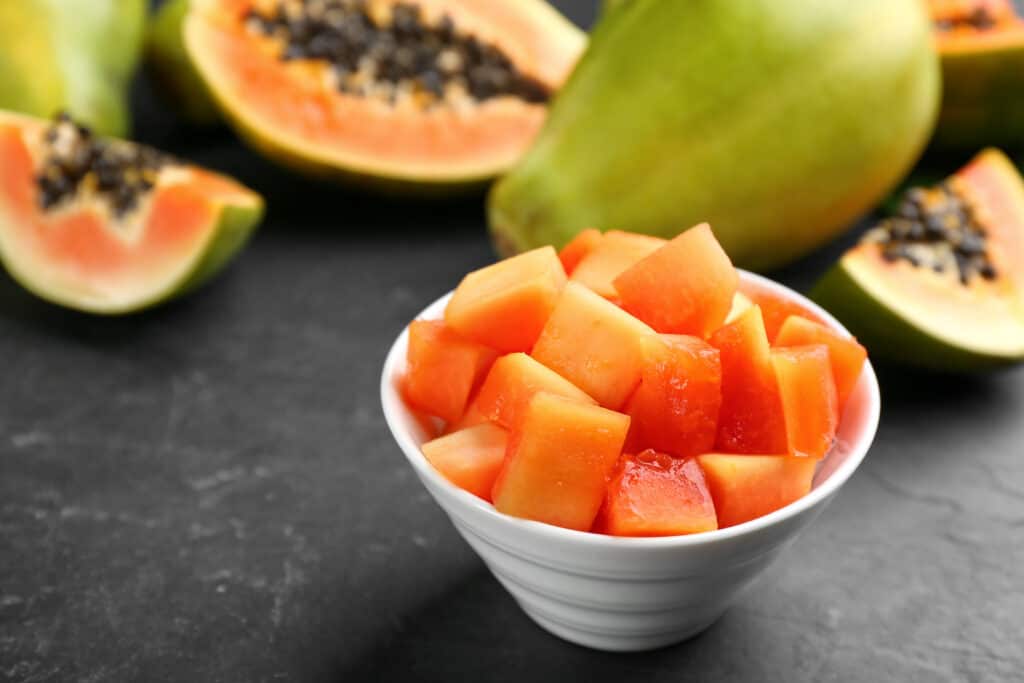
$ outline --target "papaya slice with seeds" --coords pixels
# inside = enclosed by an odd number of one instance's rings
[[[89,130],[63,117],[53,122],[0,111],[0,256],[11,275],[30,291],[57,304],[93,313],[114,314],[139,310],[193,289],[220,270],[239,251],[262,216],[263,204],[260,196],[228,178],[170,158],[150,148],[120,140],[94,138]]]
[[[988,148],[939,187],[909,189],[896,214],[873,229],[833,267],[817,285],[811,295],[843,322],[875,356],[922,367],[950,371],[967,371],[1024,360],[1024,180],[1003,153]]]

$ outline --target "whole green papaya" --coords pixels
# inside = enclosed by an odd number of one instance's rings
[[[940,92],[939,68],[926,13],[919,0],[629,0],[606,14],[596,26],[588,48],[566,86],[555,98],[546,124],[523,161],[493,188],[489,200],[489,223],[499,251],[510,253],[549,243],[562,245],[583,228],[623,229],[670,237],[698,222],[707,221],[737,264],[761,270],[784,265],[827,241],[882,198],[900,180],[920,154],[933,128]]]
[[[105,135],[126,136],[130,127],[128,89],[140,57],[146,10],[145,0],[8,0],[0,3],[0,24],[5,34],[0,44],[0,108],[49,118],[58,110],[66,110],[79,120]]]

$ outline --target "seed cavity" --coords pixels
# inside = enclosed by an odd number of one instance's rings
[[[450,16],[446,14],[429,23],[417,4],[397,3],[387,7],[364,0],[278,0],[267,12],[252,8],[243,19],[246,29],[253,34],[274,38],[279,47],[278,57],[283,61],[312,60],[329,63],[332,84],[342,93],[376,99],[392,104],[402,101],[411,101],[426,109],[468,98],[477,102],[508,95],[535,104],[547,103],[552,93],[543,83],[522,73],[501,49],[458,29]]]
[[[94,195],[109,207],[115,217],[123,218],[139,205],[140,201],[154,188],[160,169],[172,162],[168,156],[148,146],[116,140],[105,140],[94,137],[90,129],[73,121],[66,112],[61,112],[43,134],[44,160],[36,178],[39,206],[44,211],[51,211],[84,195]]]
[[[954,273],[962,284],[967,285],[976,277],[992,281],[999,275],[990,258],[986,230],[977,217],[977,213],[955,178],[931,189],[913,188],[905,194],[894,217],[888,219],[866,233],[863,241],[880,245],[882,258],[889,262],[905,261],[915,267],[929,269],[936,273]]]
[[[999,23],[999,19],[987,5],[982,4],[974,8],[967,14],[939,19],[935,21],[936,30],[947,32],[964,28],[982,31],[992,29]]]

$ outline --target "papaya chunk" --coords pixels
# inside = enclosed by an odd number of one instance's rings
[[[504,460],[509,434],[500,427],[491,423],[482,423],[475,426],[460,430],[425,443],[421,449],[425,458],[447,479],[457,486],[489,502],[492,487]]]
[[[595,400],[564,378],[526,354],[517,353],[504,356],[496,361],[482,384],[474,405],[480,415],[497,423],[506,428],[510,428],[516,424],[533,395],[542,391],[583,403],[596,404]]]
[[[655,334],[649,327],[584,286],[571,281],[566,287],[542,332],[531,354],[535,359],[564,377],[607,408],[618,409],[623,405],[640,381],[643,352],[642,343],[644,338]]]
[[[493,501],[497,510],[507,514],[583,531],[590,530],[605,497],[608,479],[620,455],[629,425],[629,418],[619,413],[545,393],[538,393],[532,397],[520,422],[512,431],[506,457],[493,489]]]
[[[652,450],[647,450],[635,455],[623,455],[609,484],[607,496],[594,530],[615,536],[663,536],[689,534],[718,529],[714,504],[706,483],[704,473],[696,460],[675,458]]]
[[[554,249],[548,246],[506,259],[466,275],[455,291],[445,310],[445,321],[456,331],[470,339],[505,353],[530,350],[544,326],[566,282],[566,275]]]
[[[493,350],[459,336],[441,321],[416,320],[408,326],[407,370],[402,381],[402,388],[406,399],[412,406],[448,422],[454,422],[462,417],[472,391],[484,377],[497,355]]]
[[[719,351],[722,370],[722,400],[714,448],[727,453],[788,453],[788,443],[785,418],[760,307],[754,305],[744,311],[737,319],[714,332],[708,341]]]
[[[823,344],[828,348],[831,366],[836,387],[838,411],[842,414],[848,399],[858,380],[867,357],[867,351],[854,338],[843,335],[831,329],[798,316],[790,316],[782,326],[776,339],[776,345],[782,347],[815,344]]]
[[[827,347],[822,344],[794,347],[778,348],[771,350],[771,358],[777,379],[784,412],[790,454],[819,459],[823,458],[832,446],[838,423],[838,410],[835,386]]]
[[[681,457],[690,456],[710,450],[714,446],[721,403],[721,370],[719,351],[699,338],[679,335],[661,335],[644,339],[640,384],[626,404],[625,412],[632,417],[629,447],[650,448]]]
[[[817,463],[814,459],[782,455],[738,455],[717,453],[698,456],[697,460],[704,473],[707,485],[714,503],[719,527],[725,528],[758,518],[781,508],[801,498],[810,491]]]
[[[738,282],[738,274],[706,222],[686,231],[615,278],[614,286],[623,308],[661,333],[697,335],[703,338],[722,325],[731,309]]]

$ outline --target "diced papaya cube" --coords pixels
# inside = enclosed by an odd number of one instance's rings
[[[466,275],[455,291],[445,310],[445,321],[455,330],[467,338],[503,352],[530,351],[552,310],[567,279],[554,248],[547,246],[509,258]]]
[[[647,450],[635,455],[622,456],[609,484],[605,502],[594,530],[615,536],[662,536],[688,534],[718,529],[714,505],[701,468],[693,458],[679,459],[651,450]]]
[[[580,261],[571,274],[571,280],[578,282],[606,298],[614,299],[618,296],[613,282],[620,274],[665,244],[665,240],[650,236],[618,231],[608,231],[587,255]]]
[[[442,321],[417,320],[411,323],[408,331],[407,370],[402,382],[403,396],[413,407],[449,422],[457,420],[462,416],[471,393],[487,372],[498,354],[485,346],[468,340],[455,333]]]
[[[719,528],[729,527],[764,516],[801,498],[810,491],[816,465],[815,459],[782,455],[704,454],[696,458],[702,468],[715,506]]]
[[[708,341],[719,351],[722,369],[722,402],[714,448],[729,453],[755,453],[784,454],[789,452],[785,417],[760,308],[755,305],[746,309],[737,319],[714,332]]]
[[[590,529],[605,497],[608,479],[620,455],[629,425],[628,416],[599,407],[539,392],[532,397],[521,419],[512,431],[506,458],[492,490],[495,509],[507,514],[583,531]]]
[[[581,261],[597,247],[602,240],[602,233],[594,228],[588,228],[579,233],[559,251],[559,258],[567,275],[571,275]]]
[[[828,453],[835,436],[838,420],[836,390],[827,347],[822,344],[796,347],[776,348],[771,351],[771,359],[775,372],[783,407],[790,454],[820,459]]]
[[[681,234],[618,276],[613,283],[622,307],[661,333],[686,334],[706,337],[724,322],[731,308],[738,283],[738,274],[707,224],[701,224]]]
[[[565,288],[531,354],[538,361],[567,379],[607,408],[616,409],[621,407],[640,381],[642,358],[642,339],[655,334],[648,326],[580,284],[571,281]]]
[[[595,400],[569,381],[528,355],[521,353],[515,353],[501,357],[495,362],[480,388],[476,401],[477,408],[483,416],[507,428],[513,427],[534,394],[542,391],[583,403],[596,404]]]
[[[845,336],[832,329],[799,316],[790,315],[782,326],[776,338],[776,345],[782,347],[797,346],[813,344],[823,344],[828,347],[831,364],[836,387],[838,409],[840,417],[860,376],[867,354],[866,349],[851,337]]]
[[[683,457],[706,452],[714,446],[721,399],[721,369],[718,351],[699,338],[679,335],[648,336],[644,341],[640,384],[628,401],[624,412],[632,417],[628,446],[638,449],[650,448]]]
[[[740,282],[739,290],[754,303],[761,307],[766,331],[770,343],[774,344],[778,333],[785,320],[793,314],[815,322],[825,323],[814,311],[789,298],[781,295],[765,285],[747,279]]]
[[[431,465],[453,484],[479,497],[489,501],[492,488],[503,463],[508,441],[508,432],[497,425],[487,422],[446,435],[423,444],[422,452]]]

